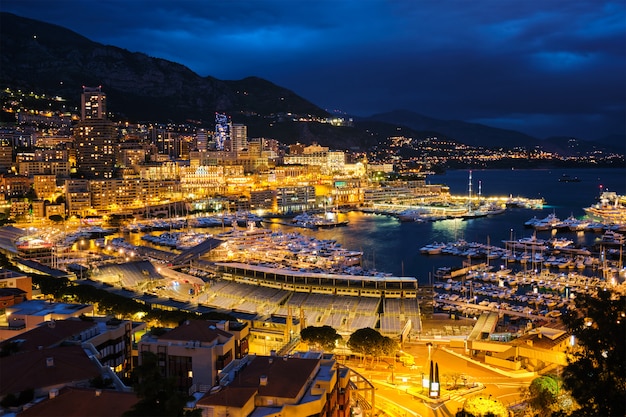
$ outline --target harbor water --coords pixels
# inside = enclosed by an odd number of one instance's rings
[[[457,219],[423,223],[401,222],[390,216],[353,211],[341,215],[350,222],[347,227],[314,230],[296,229],[300,233],[318,238],[336,240],[343,248],[363,251],[363,267],[400,276],[416,277],[421,284],[431,282],[433,273],[440,267],[460,267],[465,259],[448,255],[424,255],[420,253],[420,247],[433,242],[450,242],[458,239],[504,247],[503,240],[531,237],[535,231],[524,227],[524,222],[534,217],[543,218],[553,213],[562,220],[572,215],[580,219],[585,215],[583,208],[596,203],[601,191],[613,191],[620,195],[626,194],[626,169],[546,169],[542,170],[472,170],[472,196],[477,197],[507,196],[545,199],[545,206],[541,209],[510,208],[503,214],[468,220]],[[427,177],[427,183],[449,185],[452,195],[469,195],[469,170],[457,170]],[[537,231],[537,238],[565,237],[573,240],[575,245],[590,248],[602,237],[601,233],[584,232]],[[284,226],[269,223],[270,228],[288,230]],[[558,181],[564,176],[577,181]],[[494,265],[504,264],[499,260],[493,260]]]

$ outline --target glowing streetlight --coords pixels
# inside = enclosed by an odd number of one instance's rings
[[[432,362],[431,361],[431,355],[432,347],[432,343],[428,342],[427,344],[428,350],[428,363]]]

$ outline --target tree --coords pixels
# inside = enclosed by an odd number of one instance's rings
[[[501,401],[490,395],[478,394],[467,399],[463,405],[463,409],[455,414],[458,417],[508,417],[509,413],[507,408]]]
[[[579,407],[575,400],[571,396],[570,392],[562,387],[562,379],[556,375],[545,375],[534,379],[529,386],[521,388],[522,396],[525,400],[524,408],[518,410],[518,415],[528,416],[529,415],[547,417],[558,417],[572,415]]]
[[[557,398],[559,391],[559,382],[554,376],[546,375],[534,379],[529,386],[522,389],[522,395],[526,400],[526,404],[530,409],[531,413],[548,416],[551,415],[553,408],[557,402]]]
[[[448,372],[450,373],[445,373],[442,375],[443,379],[450,383],[451,387],[451,389],[455,389],[458,388],[458,381],[463,379],[463,374],[460,372]]]
[[[626,296],[614,290],[602,290],[594,294],[579,294],[575,300],[575,308],[563,316],[563,320],[569,330],[577,338],[577,346],[573,348],[562,376],[565,387],[580,406],[579,410],[574,411],[572,415],[626,416],[626,323]]]
[[[49,220],[54,221],[52,222],[58,223],[62,222],[65,220],[63,216],[56,214],[49,216]]]
[[[334,328],[326,325],[320,327],[310,326],[303,329],[300,333],[300,337],[304,342],[315,345],[321,348],[325,351],[331,351],[335,348],[335,344],[337,340],[341,339],[341,337]]]
[[[395,356],[395,355],[399,348],[399,346],[398,342],[389,337],[385,336],[383,336],[383,338],[381,342],[381,349],[384,355],[389,356]]]
[[[369,327],[357,330],[350,336],[347,345],[352,351],[363,354],[365,356],[379,357],[380,356],[390,356],[394,355],[398,348],[398,344],[391,338],[383,336],[377,331]]]
[[[149,352],[142,352],[142,364],[136,367],[133,373],[133,377],[136,381],[133,387],[136,393],[140,399],[131,410],[127,411],[123,416],[200,416],[200,410],[198,409],[191,412],[185,412],[184,408],[189,398],[189,396],[177,390],[173,379],[163,376],[159,367],[156,354]]]

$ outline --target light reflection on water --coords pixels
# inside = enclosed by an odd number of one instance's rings
[[[594,203],[598,193],[598,183],[602,181],[604,189],[610,189],[620,194],[626,194],[626,175],[623,169],[590,169],[586,170],[498,170],[473,172],[474,190],[476,190],[477,180],[481,180],[482,196],[509,195],[532,198],[543,197],[549,205],[540,210],[513,208],[502,214],[490,217],[467,220],[459,219],[425,223],[403,223],[389,216],[352,212],[345,214],[350,223],[347,227],[314,231],[297,229],[301,233],[321,239],[334,239],[345,248],[364,252],[363,263],[365,267],[391,273],[398,276],[414,276],[422,283],[428,282],[431,274],[440,266],[461,266],[464,260],[459,257],[442,255],[430,256],[422,255],[419,250],[424,245],[434,242],[448,242],[460,239],[504,247],[502,240],[515,239],[532,236],[533,231],[524,227],[524,222],[533,217],[543,218],[553,212],[562,220],[571,215],[582,218],[583,208]],[[462,194],[468,190],[468,171],[449,171],[446,175],[429,177],[429,183],[444,183],[449,185],[453,194]],[[537,238],[546,239],[564,237],[573,240],[575,244],[589,247],[601,237],[600,233],[553,232],[537,232]],[[562,183],[557,180],[564,173],[581,178],[581,183]],[[492,263],[498,267],[504,262],[497,260]]]
[[[459,257],[443,255],[427,256],[420,253],[420,247],[433,242],[450,242],[458,239],[504,247],[502,240],[515,239],[532,236],[533,231],[524,227],[524,222],[533,217],[542,218],[554,212],[561,220],[571,215],[581,217],[584,213],[582,209],[592,204],[598,194],[597,183],[602,179],[604,187],[626,195],[626,177],[624,170],[594,169],[590,170],[578,170],[478,171],[473,173],[475,187],[479,178],[482,182],[482,196],[509,195],[533,198],[543,196],[550,205],[540,210],[513,208],[497,216],[466,220],[458,219],[424,223],[401,223],[394,217],[357,212],[339,213],[339,220],[347,219],[350,223],[344,227],[314,230],[278,225],[279,220],[288,223],[289,219],[275,220],[263,224],[271,229],[286,232],[296,232],[319,239],[329,239],[337,241],[343,248],[363,251],[363,267],[402,276],[416,277],[420,283],[427,283],[431,274],[441,266],[459,267],[466,260]],[[452,194],[461,194],[467,191],[468,186],[467,171],[451,171],[442,176],[429,177],[429,183],[443,183],[450,185]],[[574,241],[577,245],[589,247],[601,237],[601,233],[551,232],[537,232],[537,238],[545,239],[565,237]],[[581,183],[559,183],[558,178],[565,172],[582,179]],[[220,228],[200,230],[209,233],[221,233]],[[498,267],[505,262],[497,260],[491,263]],[[137,235],[132,235],[137,244],[141,244]]]

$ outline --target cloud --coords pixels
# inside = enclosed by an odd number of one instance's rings
[[[2,10],[64,26],[95,41],[181,63],[201,75],[225,79],[239,79],[249,76],[258,76],[290,89],[321,107],[363,115],[403,108],[439,118],[489,122],[501,127],[511,127],[540,137],[570,132],[586,138],[626,132],[626,4],[621,0],[603,0],[583,2],[560,0],[525,2],[494,0],[421,0],[316,0],[224,0],[220,1],[184,0],[106,0],[94,1],[66,0],[53,3],[37,0],[3,0]]]

